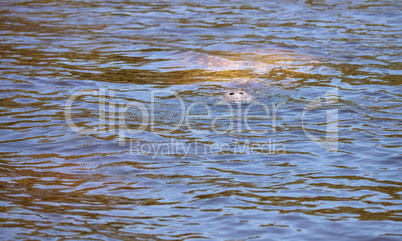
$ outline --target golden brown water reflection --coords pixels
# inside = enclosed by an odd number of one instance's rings
[[[49,240],[74,239],[103,240],[247,240],[314,240],[318,239],[349,240],[399,240],[401,236],[401,100],[400,3],[396,1],[174,1],[33,1],[0,1],[0,136],[0,240],[32,239]],[[240,89],[253,95],[255,102],[248,104],[229,104],[222,101],[221,94],[230,89]],[[145,113],[150,115],[142,132],[129,133],[143,124]],[[71,108],[71,119],[78,129],[72,129],[66,117],[69,104]],[[189,118],[179,124],[183,108]],[[245,112],[251,116],[246,122]]]

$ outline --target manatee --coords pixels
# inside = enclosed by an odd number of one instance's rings
[[[270,88],[274,85],[284,87],[296,81],[302,77],[312,69],[317,61],[312,56],[299,54],[288,51],[271,50],[263,49],[254,49],[250,50],[226,52],[221,51],[206,53],[201,53],[192,51],[180,50],[172,53],[169,60],[163,62],[162,66],[165,71],[176,71],[183,76],[174,80],[171,84],[186,85],[192,84],[213,86],[213,89],[222,88],[215,93],[222,96],[227,101],[233,103],[249,103],[256,99],[252,93]]]
[[[229,91],[225,93],[223,95],[226,101],[227,101],[230,103],[250,103],[254,98],[246,92],[242,90],[238,90],[236,91]]]

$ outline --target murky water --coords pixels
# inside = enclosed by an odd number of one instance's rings
[[[402,234],[401,181],[401,26],[401,1],[151,1],[34,1],[1,1],[0,6],[0,84],[0,175],[0,236],[2,240],[30,239],[147,240],[318,240],[322,239],[363,240],[400,240]],[[232,91],[244,91],[253,99],[246,103],[230,103],[222,97]]]

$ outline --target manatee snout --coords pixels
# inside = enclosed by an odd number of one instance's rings
[[[234,103],[249,103],[252,99],[252,98],[247,92],[243,91],[229,91],[224,94],[224,98],[229,102]]]

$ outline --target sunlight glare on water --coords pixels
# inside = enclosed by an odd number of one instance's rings
[[[108,240],[285,240],[400,240],[401,234],[401,89],[401,3],[397,1],[331,1],[327,0],[293,1],[134,1],[20,1],[0,1],[0,186],[0,240],[32,239],[47,240],[69,239]]]

